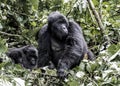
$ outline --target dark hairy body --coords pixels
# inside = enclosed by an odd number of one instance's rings
[[[89,59],[92,60],[94,59],[94,57],[93,53],[89,50],[88,49],[86,42],[83,36],[81,27],[75,22],[71,20],[69,20],[62,14],[58,12],[52,12],[48,17],[48,24],[44,25],[40,30],[38,34],[38,67],[42,67],[46,65],[49,65],[49,61],[51,61],[54,65],[57,70],[57,73],[60,78],[64,78],[66,75],[65,71],[71,69],[80,64],[81,60],[83,59],[85,54],[87,54]]]
[[[35,47],[31,45],[26,45],[28,46],[24,46],[19,48],[13,48],[9,49],[7,53],[6,53],[8,57],[12,59],[12,61],[16,64],[20,64],[24,67],[30,69],[34,68],[36,66],[37,62],[38,55],[38,51]]]

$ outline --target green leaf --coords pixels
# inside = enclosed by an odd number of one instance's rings
[[[92,72],[91,65],[88,63],[87,62],[86,69],[90,74]]]
[[[35,10],[38,10],[39,0],[31,0],[31,2]]]
[[[77,80],[73,80],[69,82],[68,81],[69,86],[79,86],[79,85]]]
[[[110,61],[116,58],[119,53],[120,53],[120,48],[116,53],[109,58],[108,61]]]
[[[31,22],[31,25],[35,27],[37,25],[36,22],[32,21],[34,22]]]
[[[112,55],[116,53],[118,50],[119,48],[120,50],[120,46],[118,45],[113,44],[109,46],[107,50],[109,54],[110,53]]]
[[[1,23],[0,22],[0,31],[3,27]]]
[[[108,69],[110,70],[103,71],[102,76],[104,78],[108,77],[109,75],[110,74],[114,72],[115,71]]]
[[[81,64],[79,66],[79,70],[81,71],[85,71],[85,63],[81,62]]]
[[[0,53],[6,52],[7,48],[5,44],[6,44],[6,41],[0,38]]]
[[[95,80],[98,80],[99,81],[103,79],[99,76],[94,76]]]
[[[80,78],[84,77],[85,73],[81,71],[80,71],[76,73],[76,75],[79,79]]]

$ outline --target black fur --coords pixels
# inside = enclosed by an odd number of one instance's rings
[[[1,59],[0,57],[0,63],[4,62],[3,61],[2,57]]]
[[[56,67],[58,76],[62,78],[66,76],[65,71],[71,69],[76,66],[79,65],[85,54],[88,54],[88,59],[89,57],[91,61],[94,57],[91,51],[89,51],[86,43],[83,36],[81,27],[75,22],[74,21],[70,21],[63,15],[58,12],[52,12],[48,17],[48,24],[44,25],[40,30],[38,36],[38,46],[39,44],[38,51],[38,67],[41,67],[49,64],[49,60],[50,62],[51,60],[55,67]]]
[[[28,45],[20,48],[16,48],[8,49],[10,50],[6,53],[8,57],[10,57],[15,64],[20,64],[24,67],[30,69],[36,66],[37,59],[38,57],[38,53],[37,49],[33,46],[32,45]]]

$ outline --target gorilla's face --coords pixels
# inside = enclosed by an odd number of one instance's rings
[[[36,64],[37,59],[38,55],[38,52],[36,48],[34,47],[29,47],[26,49],[25,49],[24,53],[25,51],[27,61],[31,64],[29,65],[35,66]]]
[[[61,39],[67,36],[68,34],[68,25],[66,24],[67,23],[61,20],[59,20],[57,21],[52,24],[51,31],[56,37],[57,35],[57,38]]]
[[[51,32],[52,35],[57,37],[58,39],[62,39],[66,37],[68,34],[69,24],[67,18],[63,15],[58,12],[53,12],[53,13],[49,15],[48,20],[48,28],[50,28]]]
[[[32,47],[29,47],[29,49],[25,51],[28,52],[26,54],[26,58],[30,63],[32,65],[36,65],[36,63],[38,55],[38,50],[37,52],[36,48]]]

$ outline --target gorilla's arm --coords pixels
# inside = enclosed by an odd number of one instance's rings
[[[38,40],[39,45],[38,48],[38,67],[42,67],[46,65],[48,65],[50,59],[49,55],[50,47],[50,38],[48,37],[50,37],[47,29],[48,25],[47,24],[43,26],[40,30],[38,36],[39,37]]]

